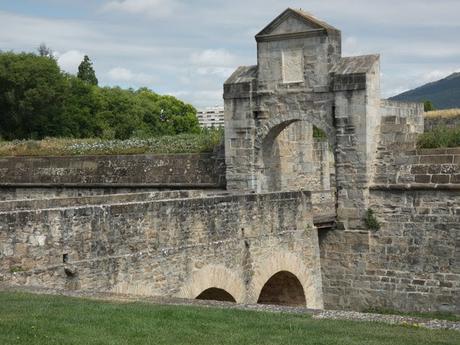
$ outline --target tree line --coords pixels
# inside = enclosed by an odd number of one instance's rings
[[[100,87],[90,60],[86,55],[80,66],[77,76],[62,72],[48,47],[41,45],[38,50],[38,54],[26,53],[0,52],[0,139],[10,140],[19,139],[40,139],[49,137],[124,139],[135,137],[146,137],[187,133],[195,133],[200,131],[195,108],[171,96],[160,95],[146,88],[136,90],[117,87]]]

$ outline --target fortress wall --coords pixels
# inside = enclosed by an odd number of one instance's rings
[[[441,310],[460,313],[460,202],[459,191],[425,190],[381,190],[373,189],[370,194],[370,206],[374,211],[381,225],[381,229],[374,231],[332,231],[320,233],[321,262],[323,274],[324,302],[326,307],[352,309],[385,308],[398,310],[417,311]]]
[[[412,311],[443,311],[460,312],[460,149],[415,150],[417,135],[423,132],[422,106],[418,104],[382,101],[382,119],[377,156],[373,163],[374,175],[369,188],[369,208],[373,210],[382,227],[378,230],[355,230],[351,227],[345,231],[334,230],[320,233],[320,245],[323,280],[324,301],[327,308],[363,309],[378,308]]]
[[[225,160],[214,154],[178,154],[176,155],[139,155],[105,156],[39,157],[0,157],[0,200],[48,197],[74,197],[84,195],[91,195],[167,189],[190,189],[225,188]]]
[[[239,302],[247,301],[255,303],[263,280],[276,273],[272,264],[263,264],[281,255],[281,259],[275,259],[279,269],[290,271],[299,277],[306,292],[308,305],[314,307],[322,307],[321,282],[317,233],[312,222],[310,192],[284,192],[283,193],[234,195],[134,202],[111,205],[78,206],[47,209],[0,212],[0,280],[15,284],[40,286],[44,287],[106,291],[148,295],[197,297],[186,294],[195,289],[192,276],[203,268],[209,272],[230,272],[232,286],[225,287],[235,294]],[[222,280],[206,275],[206,280],[199,280],[200,284],[207,283],[220,285]],[[255,281],[252,277],[263,277]]]

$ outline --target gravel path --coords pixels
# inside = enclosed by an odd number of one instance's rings
[[[310,315],[315,319],[345,320],[367,322],[380,322],[395,325],[402,325],[416,327],[421,327],[431,329],[446,329],[460,331],[460,322],[456,322],[436,319],[430,320],[431,319],[396,315],[389,315],[348,311],[322,310],[316,310],[300,307],[294,307],[267,305],[258,304],[254,305],[238,304],[227,302],[196,300],[191,300],[178,298],[160,297],[149,297],[99,292],[89,291],[71,291],[32,287],[11,286],[0,283],[0,291],[15,292],[25,292],[39,294],[55,295],[85,298],[108,301],[127,302],[142,302],[163,305],[195,306],[256,311]]]

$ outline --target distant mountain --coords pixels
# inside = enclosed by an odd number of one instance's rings
[[[418,101],[422,102],[427,100],[431,101],[436,109],[460,108],[460,73],[454,73],[449,76],[438,81],[432,82],[390,98],[390,100],[403,101]]]

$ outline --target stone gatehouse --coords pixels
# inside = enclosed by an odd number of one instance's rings
[[[267,303],[341,309],[393,308],[403,310],[438,310],[460,312],[460,149],[416,150],[416,138],[424,129],[422,104],[391,102],[380,98],[380,68],[378,55],[341,57],[341,31],[302,11],[287,9],[257,35],[257,65],[238,68],[224,84],[225,116],[225,152],[197,155],[150,155],[102,157],[0,157],[0,283],[6,284],[191,298],[226,300],[241,303]],[[381,227],[370,229],[364,220],[370,208]]]

